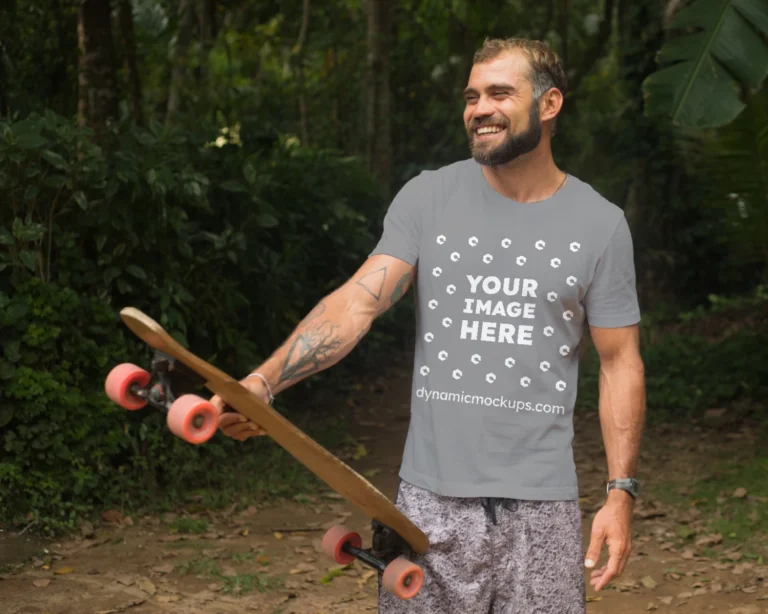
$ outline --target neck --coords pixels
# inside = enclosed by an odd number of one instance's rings
[[[491,187],[502,195],[515,201],[527,203],[545,200],[554,194],[562,184],[565,178],[565,173],[558,168],[553,159],[550,149],[543,140],[538,147],[532,151],[504,165],[492,167],[488,166],[482,166],[483,175]]]

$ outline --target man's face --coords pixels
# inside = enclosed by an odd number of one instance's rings
[[[503,165],[536,148],[541,140],[542,129],[538,106],[533,100],[533,89],[528,79],[529,63],[523,53],[507,52],[491,61],[473,65],[465,93],[464,121],[472,157],[480,164],[491,166]]]

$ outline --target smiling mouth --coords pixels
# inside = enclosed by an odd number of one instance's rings
[[[489,136],[500,133],[505,130],[505,127],[498,125],[492,125],[488,126],[483,126],[475,129],[475,134],[478,136]]]

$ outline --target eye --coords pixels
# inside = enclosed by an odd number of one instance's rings
[[[494,93],[493,96],[496,99],[502,99],[506,97],[506,92],[496,92],[498,93]]]
[[[469,104],[476,102],[478,97],[473,95],[471,96],[465,96],[465,101]]]

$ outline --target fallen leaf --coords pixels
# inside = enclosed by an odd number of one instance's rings
[[[369,580],[377,576],[377,572],[373,570],[370,570],[363,573],[360,579],[358,579],[358,585],[363,586],[368,583]]]
[[[157,590],[153,582],[147,578],[141,578],[136,582],[138,588],[152,596],[156,595]]]
[[[743,499],[747,496],[748,492],[745,488],[741,487],[735,490],[732,495],[735,498]]]
[[[80,529],[82,537],[86,539],[93,537],[94,533],[94,528],[91,523],[87,521],[83,521],[80,525]]]
[[[316,571],[316,567],[306,563],[301,563],[289,572],[292,575],[302,574],[311,572]]]
[[[94,612],[94,614],[116,614],[124,611],[130,608],[143,604],[146,601],[143,599],[135,599],[135,600],[122,604],[114,608],[107,610],[102,610]]]
[[[116,510],[108,510],[103,513],[102,518],[105,522],[110,523],[115,523],[119,524],[122,520],[123,516],[122,513]]]
[[[166,563],[168,564],[159,565],[152,568],[153,571],[160,574],[167,574],[173,571],[175,566],[171,563]]]
[[[283,538],[283,534],[279,532],[274,532],[273,536],[274,534],[275,539],[280,540],[284,539]]]
[[[182,598],[178,595],[161,595],[156,597],[156,601],[160,603],[169,603],[178,601]]]
[[[640,582],[645,588],[649,589],[653,589],[657,587],[658,583],[650,576],[645,576],[647,577],[642,578]]]
[[[56,569],[53,574],[60,575],[66,575],[71,573],[74,571],[74,567],[66,566]]]
[[[659,601],[664,604],[667,605],[671,605],[672,601],[673,601],[673,597],[669,596],[664,596],[666,597],[659,597]]]
[[[598,596],[587,596],[586,601],[587,603],[594,602],[598,602],[602,600],[602,597]]]
[[[38,579],[32,582],[35,587],[41,588],[44,588],[48,586],[51,582],[51,580],[49,579]]]
[[[720,534],[712,534],[700,538],[695,542],[697,546],[701,547],[703,546],[716,545],[722,543],[724,537]]]

